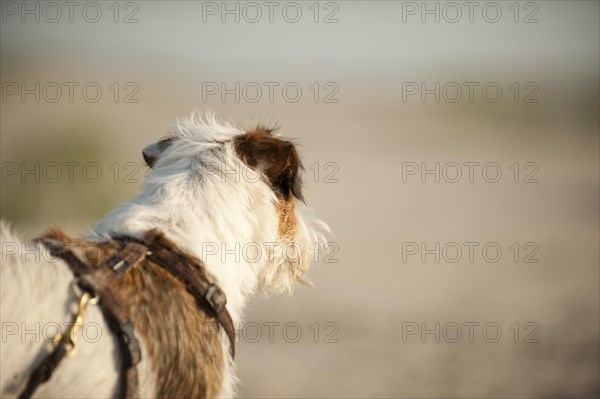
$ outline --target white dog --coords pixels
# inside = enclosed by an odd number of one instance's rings
[[[148,239],[149,230],[161,235],[189,259],[196,259],[209,277],[226,295],[228,312],[235,323],[241,322],[244,305],[258,291],[290,293],[295,282],[307,282],[305,274],[310,265],[314,246],[324,242],[329,230],[303,203],[300,182],[300,162],[294,145],[268,129],[259,128],[246,132],[227,124],[217,123],[212,116],[204,118],[193,116],[177,122],[176,131],[166,138],[145,148],[142,155],[151,169],[145,179],[142,193],[112,212],[83,240],[73,240],[74,245],[83,242],[93,245],[124,236],[143,241]],[[231,397],[235,394],[234,363],[222,328],[217,340],[206,337],[212,330],[197,331],[191,323],[206,322],[213,319],[199,308],[184,286],[171,277],[148,277],[150,268],[141,263],[125,274],[130,284],[117,293],[136,324],[136,334],[141,344],[141,361],[137,366],[140,397],[197,397],[208,396]],[[38,242],[25,243],[2,224],[0,230],[2,263],[0,268],[2,337],[0,364],[0,393],[2,397],[16,397],[23,391],[34,369],[45,360],[56,345],[48,342],[58,332],[65,332],[73,321],[79,298],[74,295],[72,269],[66,262],[51,255],[47,247]],[[125,383],[122,371],[124,353],[99,306],[87,306],[82,327],[78,332],[77,353],[62,360],[48,381],[37,388],[35,395],[41,397],[119,397]]]

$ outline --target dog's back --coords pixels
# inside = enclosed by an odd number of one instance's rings
[[[67,265],[53,257],[40,245],[20,239],[4,222],[0,222],[0,314],[2,329],[0,357],[0,397],[5,398],[16,397],[23,389],[33,368],[47,356],[52,348],[51,340],[59,332],[66,332],[72,322],[75,303],[70,287],[73,276]],[[99,309],[91,305],[87,310],[78,345],[77,356],[65,359],[52,377],[52,384],[43,384],[35,394],[41,397],[113,397],[117,391],[119,378],[119,356],[115,342]]]

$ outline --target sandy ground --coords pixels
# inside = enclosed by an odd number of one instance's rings
[[[430,110],[407,111],[386,119],[366,112],[358,116],[350,109],[338,108],[307,122],[280,109],[285,132],[299,138],[307,167],[319,162],[322,173],[315,183],[314,170],[307,169],[305,176],[308,201],[332,227],[338,251],[315,268],[311,275],[316,288],[299,287],[293,297],[257,298],[250,303],[245,324],[240,325],[238,363],[241,397],[593,397],[598,395],[598,168],[597,137],[584,125],[568,136],[555,127],[515,127],[509,122],[491,127],[479,118],[449,124],[447,117],[426,118]],[[450,184],[450,168],[437,184],[434,176],[406,175],[409,161],[433,169],[435,163],[496,162],[504,173],[498,183],[487,183],[477,168],[470,184],[467,171],[460,181]],[[533,170],[526,169],[515,184],[513,163],[536,162],[535,184],[521,182]],[[139,185],[116,185],[122,201]],[[433,251],[422,260],[420,252],[409,254],[415,244]],[[73,230],[83,230],[87,225],[81,220],[71,222]],[[45,224],[59,223],[61,213],[49,212],[51,221]],[[30,232],[44,228],[44,223],[24,225]],[[82,188],[93,193],[104,186],[94,185]],[[325,162],[334,162],[337,168],[324,170]],[[472,263],[469,258],[468,245],[474,246]],[[496,246],[503,252],[496,262]],[[482,252],[485,244],[493,248]]]

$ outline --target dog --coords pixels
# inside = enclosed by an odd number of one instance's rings
[[[114,237],[128,237],[129,242],[157,244],[196,266],[225,294],[227,310],[233,323],[241,323],[246,302],[257,293],[291,293],[296,283],[311,284],[306,274],[313,260],[314,246],[321,247],[331,233],[328,227],[304,202],[301,178],[302,165],[295,145],[278,134],[277,130],[261,127],[244,130],[216,120],[214,116],[195,114],[177,121],[174,132],[143,149],[143,157],[149,168],[139,195],[113,211],[82,238],[72,238],[59,230],[52,230],[44,239],[64,243],[89,264],[91,248],[97,250],[95,261],[99,264],[116,256],[119,244]],[[210,312],[202,310],[182,282],[152,262],[142,258],[115,285],[115,296],[133,321],[141,355],[137,370],[140,397],[234,397],[236,380],[231,343]],[[2,336],[0,356],[0,392],[2,397],[16,397],[27,386],[36,368],[46,360],[57,342],[49,343],[55,333],[68,332],[82,294],[75,296],[73,267],[53,252],[43,241],[25,242],[1,222],[2,263],[0,267]],[[35,397],[92,397],[99,398],[120,397],[125,383],[122,370],[126,354],[112,332],[110,323],[100,306],[89,305],[85,310],[83,326],[72,335],[78,337],[76,354],[60,362],[47,382],[37,386]]]

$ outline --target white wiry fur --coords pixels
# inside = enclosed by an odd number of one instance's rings
[[[103,240],[112,234],[129,235],[140,238],[150,229],[158,228],[183,250],[202,259],[227,296],[227,307],[234,321],[240,323],[244,306],[250,297],[258,291],[281,293],[291,292],[294,281],[305,281],[304,273],[309,267],[315,244],[322,243],[329,229],[299,200],[296,204],[297,229],[292,237],[280,238],[278,229],[277,198],[260,173],[248,167],[237,155],[232,140],[244,132],[228,124],[219,123],[211,116],[201,118],[195,114],[178,122],[173,143],[162,153],[144,181],[143,190],[137,197],[118,208],[97,224],[86,239]],[[21,252],[14,254],[2,254],[1,277],[2,322],[61,323],[72,320],[73,300],[68,290],[72,274],[63,262],[23,261]],[[82,342],[78,355],[63,361],[50,382],[40,388],[35,396],[52,397],[113,397],[118,391],[117,383],[119,374],[115,359],[119,356],[113,337],[104,337],[97,343]],[[14,397],[23,387],[35,357],[47,353],[47,344],[25,341],[20,334],[9,336],[12,343],[2,341],[0,383],[1,397]],[[141,394],[145,397],[153,397],[153,382],[147,356],[143,356],[139,369]],[[235,381],[233,362],[227,361],[221,397],[233,397]],[[103,332],[109,331],[97,307],[89,306],[85,320],[97,322]],[[1,238],[3,242],[22,243],[3,226]],[[222,344],[225,358],[229,360],[227,339]],[[262,254],[259,258],[252,249],[261,248]],[[45,251],[37,246],[36,251]]]

